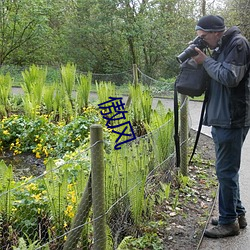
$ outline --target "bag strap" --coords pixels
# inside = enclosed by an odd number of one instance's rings
[[[176,166],[179,167],[180,167],[180,148],[179,129],[179,122],[178,103],[178,94],[176,86],[177,80],[178,82],[178,76],[174,84],[174,122],[175,132],[174,137],[176,152]],[[193,149],[189,162],[189,165],[192,161],[192,159],[195,153],[198,143],[202,127],[202,124],[206,106],[207,102],[208,93],[208,89],[206,89],[204,99],[202,106],[199,123],[198,128],[196,135],[195,143]],[[211,58],[211,53],[210,53],[209,49],[205,48],[204,53],[209,55]]]
[[[198,129],[196,135],[196,137],[192,153],[190,157],[189,164],[192,162],[192,159],[195,153],[198,143],[202,127],[203,119],[205,111],[207,100],[207,91],[206,89],[205,94],[204,101],[203,101],[200,117]]]
[[[176,87],[176,83],[175,81],[174,88],[174,122],[175,132],[174,136],[176,155],[176,167],[180,168],[180,147],[179,128],[179,121],[178,102],[178,93]],[[208,92],[206,89],[204,99],[202,106],[199,123],[198,129],[196,135],[196,137],[193,149],[189,162],[189,165],[192,161],[192,159],[195,153],[198,143],[202,127],[202,124],[206,106],[207,100]]]
[[[180,168],[180,147],[179,132],[179,128],[178,130],[179,125],[179,121],[178,104],[178,95],[176,85],[177,79],[174,84],[174,122],[175,132],[174,137],[176,153],[176,167]]]

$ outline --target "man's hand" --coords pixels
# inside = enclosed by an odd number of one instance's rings
[[[207,56],[198,48],[196,46],[195,49],[198,54],[197,56],[192,57],[196,62],[198,64],[203,64],[203,63]]]

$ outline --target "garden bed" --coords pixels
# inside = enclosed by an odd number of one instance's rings
[[[38,176],[44,173],[45,169],[45,166],[42,158],[39,159],[35,157],[35,154],[31,153],[24,153],[17,155],[13,155],[13,153],[6,153],[5,156],[0,156],[0,160],[4,160],[5,164],[7,165],[11,164],[13,166],[13,170],[14,174],[16,180],[20,179],[21,177]]]
[[[212,210],[217,189],[217,183],[213,164],[214,160],[214,151],[212,139],[204,135],[201,135],[197,150],[197,154],[194,158],[194,163],[189,166],[188,179],[177,180],[176,170],[174,170],[173,177],[171,184],[171,192],[169,198],[160,203],[155,205],[154,210],[155,211],[150,223],[142,225],[138,232],[138,238],[131,241],[131,249],[138,249],[138,243],[143,247],[139,249],[167,249],[172,250],[187,249],[189,250],[198,249],[200,243],[203,236],[203,231],[205,227],[211,211]],[[42,174],[45,169],[42,159],[37,159],[34,154],[25,154],[5,157],[4,159],[7,164],[12,164],[16,179],[22,176],[28,176],[31,174],[35,176]],[[195,136],[194,131],[191,131],[191,139]],[[118,249],[124,249],[122,247]]]
[[[91,124],[99,123],[106,127],[107,125],[96,105],[88,105],[91,77],[81,76],[81,84],[76,88],[80,96],[86,98],[72,98],[70,87],[65,99],[65,90],[69,79],[72,87],[75,71],[73,65],[67,65],[67,78],[64,69],[62,76],[65,81],[50,88],[41,85],[45,92],[41,94],[40,88],[35,89],[21,99],[17,97],[12,100],[15,105],[6,106],[3,112],[0,146],[5,162],[14,166],[10,169],[2,163],[2,194],[0,202],[2,218],[7,218],[1,222],[2,246],[21,246],[23,241],[31,246],[48,246],[52,249],[60,249],[70,237],[67,237],[83,191],[87,183],[91,164],[90,160],[89,133]],[[202,135],[198,147],[198,153],[189,167],[188,176],[182,176],[174,165],[173,112],[166,109],[162,102],[158,102],[154,110],[152,110],[152,96],[148,90],[139,85],[129,87],[132,101],[128,111],[129,118],[138,139],[118,150],[114,150],[114,145],[118,143],[116,133],[122,134],[124,121],[120,121],[118,130],[114,133],[104,128],[105,148],[105,200],[108,211],[105,217],[110,230],[107,237],[108,249],[141,249],[145,250],[182,249],[190,245],[190,250],[198,246],[215,197],[217,184],[212,163],[213,158],[213,146],[210,139]],[[115,86],[102,83],[97,86],[98,103],[105,103],[111,96],[115,96]],[[78,239],[78,249],[91,249],[93,242],[93,227],[90,216],[88,227],[82,239]],[[40,69],[32,67],[29,72],[37,71],[37,76],[40,80],[44,74]],[[36,86],[32,82],[26,81],[27,88]],[[108,119],[117,115],[115,108]],[[19,115],[10,115],[22,109]],[[8,76],[5,83],[11,86]],[[11,151],[12,155],[4,154]],[[43,101],[37,104],[35,100]],[[194,137],[193,130],[190,137]]]

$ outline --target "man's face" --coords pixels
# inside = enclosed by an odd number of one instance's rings
[[[221,33],[222,32],[208,32],[201,30],[197,30],[196,32],[198,36],[202,38],[207,43],[209,48],[211,49],[215,49],[218,45],[219,39],[220,41]]]

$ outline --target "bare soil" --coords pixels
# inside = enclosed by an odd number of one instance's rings
[[[167,215],[167,220],[168,224],[167,228],[160,229],[160,234],[163,235],[164,249],[169,250],[192,250],[199,249],[207,222],[213,209],[217,192],[217,181],[215,173],[214,162],[215,162],[214,145],[212,139],[205,135],[201,134],[197,148],[196,155],[194,158],[194,162],[189,166],[188,175],[192,183],[188,183],[184,189],[176,184],[176,190],[179,190],[179,200],[176,209],[173,209],[173,204],[167,203],[159,209],[162,213]],[[196,132],[191,131],[191,137],[192,139],[190,145],[192,149]],[[172,194],[172,200],[174,200],[177,194]]]

